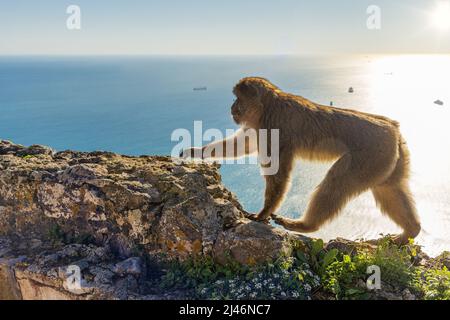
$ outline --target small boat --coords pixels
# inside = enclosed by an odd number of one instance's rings
[[[444,105],[444,102],[438,99],[439,100],[434,101],[434,104],[440,105],[440,106]]]
[[[194,87],[193,90],[196,91],[206,91],[207,89],[207,87],[205,86],[203,87]]]
[[[353,93],[354,91],[353,87],[350,87],[348,90],[349,93]]]

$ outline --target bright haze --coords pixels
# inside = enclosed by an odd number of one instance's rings
[[[368,53],[450,53],[450,15],[448,1],[410,0],[401,1],[383,0],[373,1],[359,0],[325,1],[288,0],[274,1],[249,0],[243,1],[234,0],[218,1],[194,0],[190,1],[174,0],[165,1],[139,0],[113,2],[104,0],[54,1],[50,0],[32,1],[0,1],[0,55],[49,54],[63,55],[140,54],[213,54],[217,55],[238,54],[289,54]],[[81,9],[81,30],[70,31],[66,28],[67,6],[77,4]],[[366,25],[368,5],[376,4],[381,10],[381,30],[368,30]]]

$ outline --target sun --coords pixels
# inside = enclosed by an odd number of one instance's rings
[[[436,4],[436,5],[433,12],[432,13],[430,18],[433,26],[440,31],[446,31],[450,30],[450,1],[441,1]]]

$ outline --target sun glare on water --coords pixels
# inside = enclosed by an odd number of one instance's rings
[[[430,166],[431,162],[445,165],[446,173],[450,173],[450,149],[446,147],[450,138],[449,122],[450,114],[449,104],[450,100],[449,86],[450,82],[450,55],[411,55],[407,56],[392,56],[379,59],[373,63],[370,71],[371,75],[371,102],[376,112],[390,116],[400,121],[402,130],[409,138],[410,149],[414,149],[413,155],[415,164],[426,170],[427,178],[434,178],[442,176],[442,168],[436,165]],[[431,157],[438,151],[440,157]]]
[[[450,55],[394,55],[374,57],[365,68],[364,84],[367,89],[366,107],[362,111],[385,115],[400,122],[400,129],[406,140],[411,153],[411,188],[414,194],[423,229],[417,240],[430,255],[439,253],[450,245],[450,237],[448,233],[450,226],[450,105]],[[351,202],[345,213],[318,232],[316,236],[328,239],[342,235],[356,237],[377,238],[376,230],[386,233],[395,233],[399,231],[391,221],[380,214],[370,193],[368,193]],[[363,86],[363,79],[358,85]]]
[[[407,141],[411,154],[411,168],[412,172],[411,185],[416,200],[418,211],[422,221],[423,231],[417,240],[431,251],[439,252],[444,247],[449,245],[448,229],[450,225],[450,131],[450,55],[409,55],[407,56],[394,56],[382,58],[374,61],[370,71],[371,75],[370,88],[372,104],[375,113],[383,114],[399,121],[401,131]],[[445,22],[450,22],[450,16]]]

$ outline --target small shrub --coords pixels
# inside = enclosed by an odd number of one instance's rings
[[[359,296],[366,294],[365,290],[356,287],[357,280],[364,278],[365,274],[362,270],[362,262],[359,257],[352,258],[350,255],[342,255],[341,258],[327,266],[322,278],[324,289],[334,294],[337,299],[364,298]]]
[[[399,289],[407,288],[417,293],[417,288],[415,284],[415,269],[412,262],[417,250],[412,242],[408,245],[400,247],[392,243],[389,237],[383,238],[375,250],[371,250],[362,248],[352,256],[339,254],[340,258],[328,266],[322,278],[324,285],[324,289],[334,294],[337,299],[359,299],[368,297],[368,293],[364,288],[358,287],[358,283],[365,282],[368,275],[366,273],[367,267],[374,265],[379,266],[381,273],[381,280]]]
[[[418,279],[417,281],[418,285],[424,294],[424,299],[429,300],[450,300],[450,272],[445,266],[441,269],[429,269],[418,273]]]

